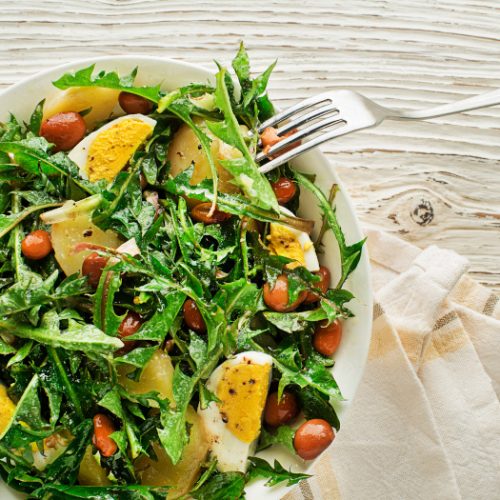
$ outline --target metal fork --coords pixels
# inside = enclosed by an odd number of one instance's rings
[[[386,119],[397,120],[423,120],[456,113],[500,104],[500,88],[486,93],[452,103],[437,106],[423,110],[413,110],[409,111],[387,108],[379,105],[373,101],[354,91],[342,90],[323,93],[305,100],[270,118],[259,127],[259,135],[268,127],[276,127],[286,120],[291,119],[277,129],[278,137],[296,129],[295,132],[271,147],[265,154],[262,150],[257,155],[255,160],[259,163],[267,159],[271,160],[258,169],[263,173],[268,172],[301,154],[329,140],[360,130],[376,126]],[[283,152],[286,147],[291,148]]]

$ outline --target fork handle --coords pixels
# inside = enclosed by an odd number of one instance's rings
[[[409,111],[397,110],[391,110],[387,118],[395,120],[423,120],[476,109],[500,104],[500,89],[496,89],[473,97],[468,98],[452,103],[441,105],[435,107],[422,110],[413,110]]]

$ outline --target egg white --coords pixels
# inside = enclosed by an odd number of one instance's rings
[[[222,472],[235,471],[246,472],[247,464],[248,457],[254,454],[257,444],[257,440],[251,443],[245,443],[235,436],[228,428],[221,415],[219,407],[216,402],[211,402],[204,411],[199,407],[198,412],[205,428],[212,456],[217,459],[217,463],[218,469]],[[218,385],[224,373],[226,367],[245,364],[250,361],[254,364],[265,365],[272,367],[272,358],[268,355],[260,352],[252,351],[248,351],[236,355],[235,357],[227,360],[215,369],[209,378],[206,385],[207,389],[215,393]],[[269,383],[271,382],[271,369],[269,372]]]
[[[91,145],[98,136],[101,133],[122,121],[129,119],[133,119],[141,121],[149,125],[154,129],[155,128],[157,121],[143,114],[128,114],[115,119],[104,125],[87,136],[72,149],[68,155],[71,160],[79,167],[81,177],[88,180],[88,173],[86,169],[88,154]]]

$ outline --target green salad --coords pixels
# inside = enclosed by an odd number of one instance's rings
[[[39,103],[27,124],[12,116],[0,126],[0,456],[0,473],[5,483],[33,499],[158,499],[163,498],[243,499],[246,484],[260,477],[270,487],[279,484],[294,485],[308,476],[255,456],[262,449],[280,445],[299,460],[313,460],[330,445],[340,425],[334,407],[343,397],[331,371],[353,295],[342,287],[360,260],[363,241],[348,246],[333,208],[336,186],[327,194],[315,185],[314,179],[285,165],[263,176],[254,156],[284,138],[271,127],[259,135],[258,126],[275,112],[265,89],[274,65],[253,79],[248,56],[242,44],[229,70],[218,65],[215,87],[199,82],[166,93],[158,86],[135,85],[136,70],[126,75],[95,71],[94,65],[59,77],[53,93]],[[332,271],[319,263],[324,233],[332,232],[340,248],[338,269]],[[319,221],[306,220],[297,215],[301,190],[313,194],[323,216]]]

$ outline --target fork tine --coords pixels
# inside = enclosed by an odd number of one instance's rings
[[[329,132],[320,135],[286,152],[259,168],[260,173],[266,173],[289,161],[299,155],[336,137],[338,137],[347,134],[357,129],[346,124],[345,125]]]
[[[298,112],[302,111],[311,106],[324,102],[331,101],[331,99],[328,94],[320,94],[304,100],[299,103],[272,117],[261,124],[258,130],[258,134],[262,133],[265,128],[269,127],[273,127],[282,121],[288,118],[294,114]]]
[[[285,124],[281,127],[277,129],[277,133],[279,136],[304,124],[312,120],[320,117],[328,113],[333,112],[338,112],[337,107],[333,103],[329,103],[324,106],[319,108],[315,108],[308,113],[299,116],[293,120]]]
[[[274,155],[281,150],[294,143],[305,138],[310,135],[326,127],[346,122],[335,115],[333,117],[329,117],[318,122],[314,123],[309,126],[299,130],[271,147],[267,153],[260,152],[256,157],[256,161],[260,162],[265,159]]]

